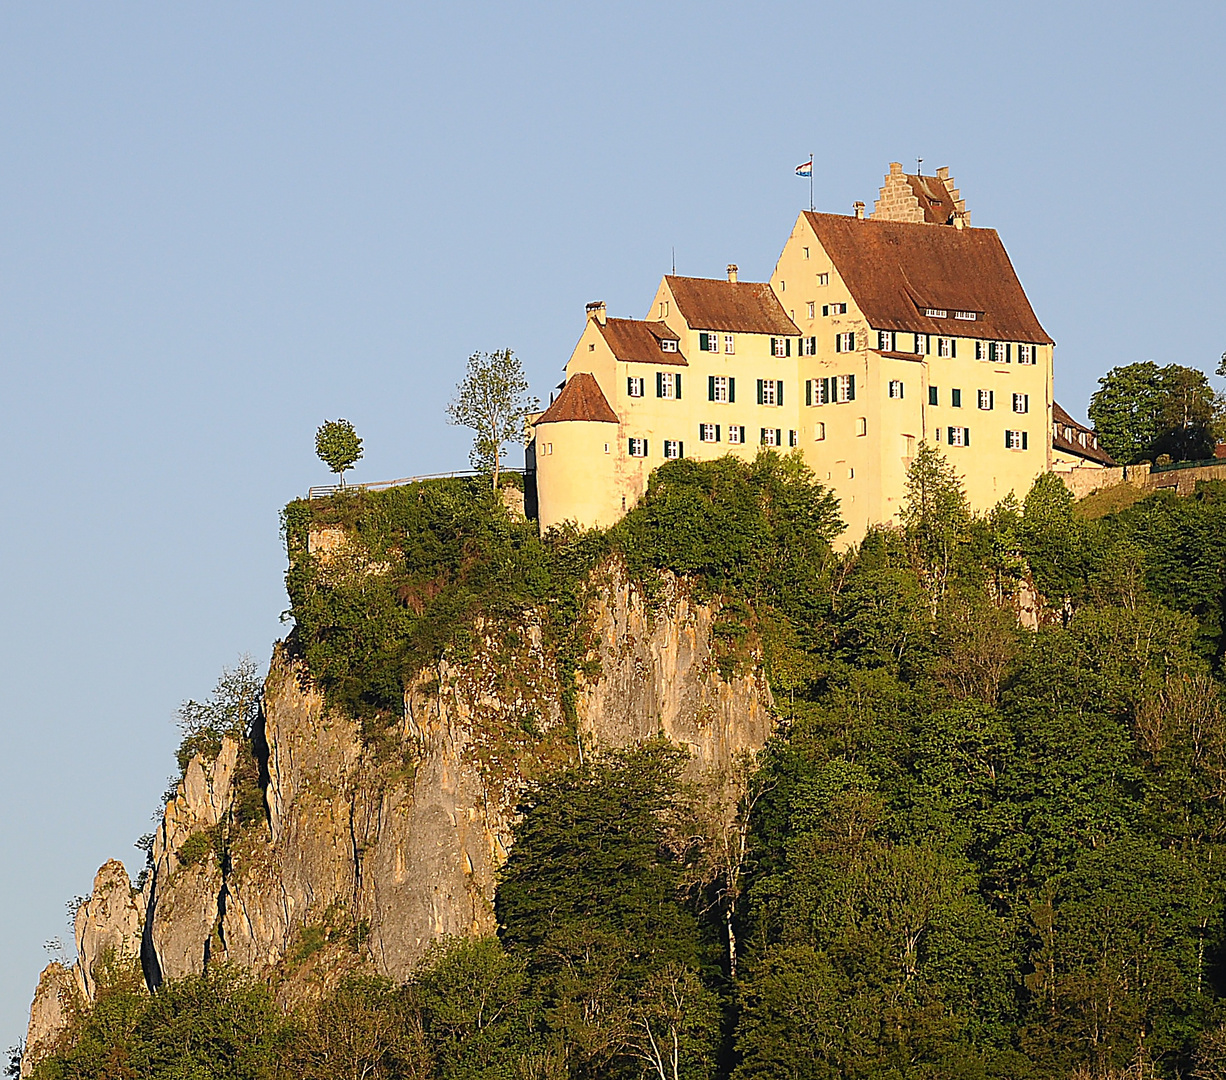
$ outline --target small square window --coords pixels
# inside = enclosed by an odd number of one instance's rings
[[[665,352],[674,353],[678,352],[678,341],[671,339],[661,339],[660,344],[661,351]]]
[[[888,387],[888,394],[890,399],[902,399],[904,396],[904,388],[902,380],[890,380]]]
[[[594,353],[595,349],[595,344],[593,343],[589,343],[589,351]]]
[[[829,283],[829,273],[818,273],[816,276],[818,286],[827,286]]]
[[[807,246],[803,248],[803,258],[807,260],[810,256],[810,250]]]

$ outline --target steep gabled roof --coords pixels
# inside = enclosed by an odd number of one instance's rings
[[[848,216],[805,212],[808,221],[872,328],[890,330],[910,330],[936,334],[1054,345],[1037,320],[996,231],[870,219],[863,220]],[[954,311],[975,312],[975,321],[954,319]],[[946,310],[946,318],[926,317],[924,309]]]
[[[800,331],[787,315],[768,283],[730,282],[725,280],[667,276],[666,280],[681,314],[692,329],[791,336],[799,335]]]
[[[618,423],[618,417],[612,409],[593,375],[589,373],[580,372],[573,375],[566,383],[559,395],[536,421],[537,426],[546,423],[569,421],[584,421]]]
[[[664,352],[661,348],[661,341],[679,342],[679,336],[661,322],[614,318],[609,318],[602,324],[596,324],[616,359],[624,361],[687,366],[687,360],[678,352]]]
[[[1117,465],[1112,457],[1098,446],[1096,433],[1090,428],[1076,421],[1057,403],[1053,401],[1053,449],[1077,456],[1110,467]]]

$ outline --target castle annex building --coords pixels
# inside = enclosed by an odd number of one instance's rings
[[[893,163],[871,215],[858,203],[852,216],[802,211],[767,283],[740,282],[731,264],[725,281],[665,275],[644,320],[609,318],[602,302],[588,304],[586,325],[566,368],[566,380],[555,400],[530,423],[527,468],[535,471],[541,528],[570,520],[584,527],[610,525],[639,499],[652,469],[673,458],[709,459],[731,453],[752,458],[763,447],[800,450],[811,470],[838,495],[849,541],[859,540],[870,525],[894,521],[904,498],[906,472],[921,441],[939,446],[963,478],[972,508],[984,511],[1011,491],[1023,496],[1039,473],[1056,468],[1102,467],[1111,460],[1094,446],[1059,436],[1057,461],[1053,459],[1053,415],[1058,409],[1063,437],[1072,422],[1052,397],[1053,341],[1038,322],[996,231],[975,227],[945,168],[932,177],[906,174]]]

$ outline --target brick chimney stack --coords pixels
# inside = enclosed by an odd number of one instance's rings
[[[607,311],[605,301],[593,301],[586,305],[586,313],[588,318],[596,321],[602,326],[606,324],[607,316]]]
[[[861,201],[856,201],[853,205],[854,214],[856,219],[861,221],[865,219],[865,203]]]

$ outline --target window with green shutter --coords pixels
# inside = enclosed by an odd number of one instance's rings
[[[728,377],[728,397],[729,403],[735,403],[735,377]]]

